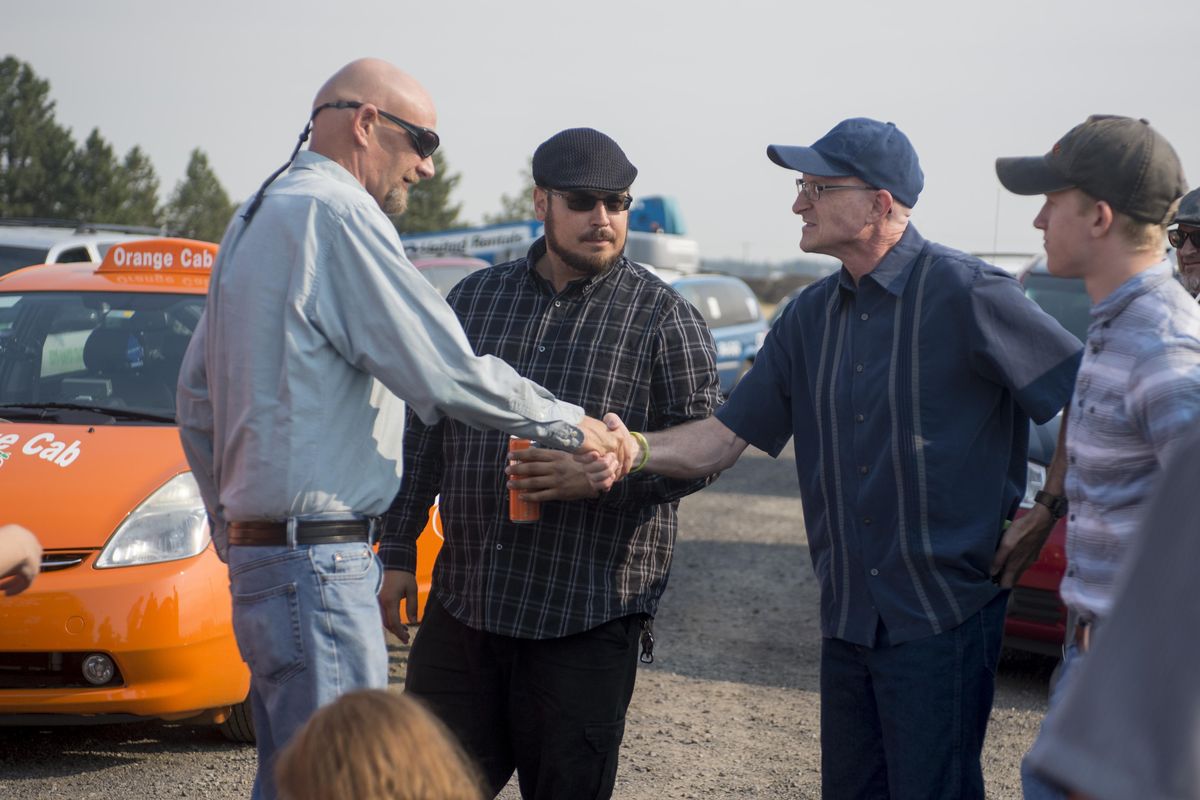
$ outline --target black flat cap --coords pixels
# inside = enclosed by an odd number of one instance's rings
[[[581,189],[605,192],[620,192],[629,188],[637,176],[637,170],[614,140],[602,133],[590,128],[575,128],[562,131],[541,144],[533,155],[532,172],[535,183],[544,188],[567,190]]]

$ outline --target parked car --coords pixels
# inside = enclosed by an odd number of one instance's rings
[[[745,282],[734,276],[715,274],[683,274],[659,270],[659,274],[699,311],[710,327],[716,348],[717,365],[722,393],[730,394],[737,382],[750,368],[764,340],[769,327],[756,296]]]
[[[0,218],[0,276],[22,267],[45,263],[100,262],[114,243],[148,238],[162,233],[157,228],[52,220],[14,218]]]
[[[1011,648],[1060,657],[1067,626],[1067,612],[1059,597],[1059,586],[1066,570],[1066,518],[1056,522],[1037,560],[1022,576],[1011,594],[1005,626],[1005,644]],[[1091,303],[1082,279],[1057,277],[1048,272],[1044,255],[1034,259],[1019,275],[1025,294],[1081,341],[1086,339]],[[1017,516],[1021,516],[1033,507],[1033,497],[1044,487],[1047,468],[1053,458],[1061,422],[1060,414],[1043,425],[1030,424],[1027,485]]]
[[[73,263],[32,266],[0,277],[0,505],[4,519],[33,530],[44,547],[42,574],[22,595],[0,600],[0,724],[66,724],[158,718],[215,724],[233,741],[254,741],[253,721],[248,701],[249,675],[233,637],[227,570],[212,546],[204,506],[179,442],[175,419],[175,387],[183,354],[202,313],[216,244],[166,238],[113,245],[102,264]],[[418,582],[427,593],[437,533],[432,522],[419,543]]]
[[[416,258],[411,261],[425,278],[445,297],[456,284],[472,272],[490,266],[489,262],[482,259],[466,256],[449,256],[445,257],[434,257]]]

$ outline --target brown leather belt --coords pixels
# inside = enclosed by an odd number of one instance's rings
[[[371,520],[351,520],[339,521],[317,520],[296,520],[296,543],[304,545],[349,542],[370,542]],[[230,522],[227,527],[229,544],[243,546],[288,546],[287,522],[254,521],[249,522]]]

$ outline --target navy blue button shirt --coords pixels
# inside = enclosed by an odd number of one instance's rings
[[[776,457],[792,436],[812,561],[821,586],[822,634],[873,648],[881,621],[891,645],[940,633],[961,624],[996,594],[989,568],[1006,520],[1024,492],[1029,417],[1044,423],[1069,401],[1081,353],[1081,343],[1024,296],[1019,283],[1008,274],[973,257],[925,240],[910,224],[900,241],[857,286],[845,269],[811,286],[794,300],[770,332],[753,366],[718,413],[719,419],[743,439]]]

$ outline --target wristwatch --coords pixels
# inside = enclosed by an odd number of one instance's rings
[[[1035,495],[1034,502],[1042,505],[1048,509],[1055,520],[1060,519],[1065,516],[1067,512],[1068,502],[1066,497],[1061,495],[1056,495],[1043,491],[1038,491]]]

